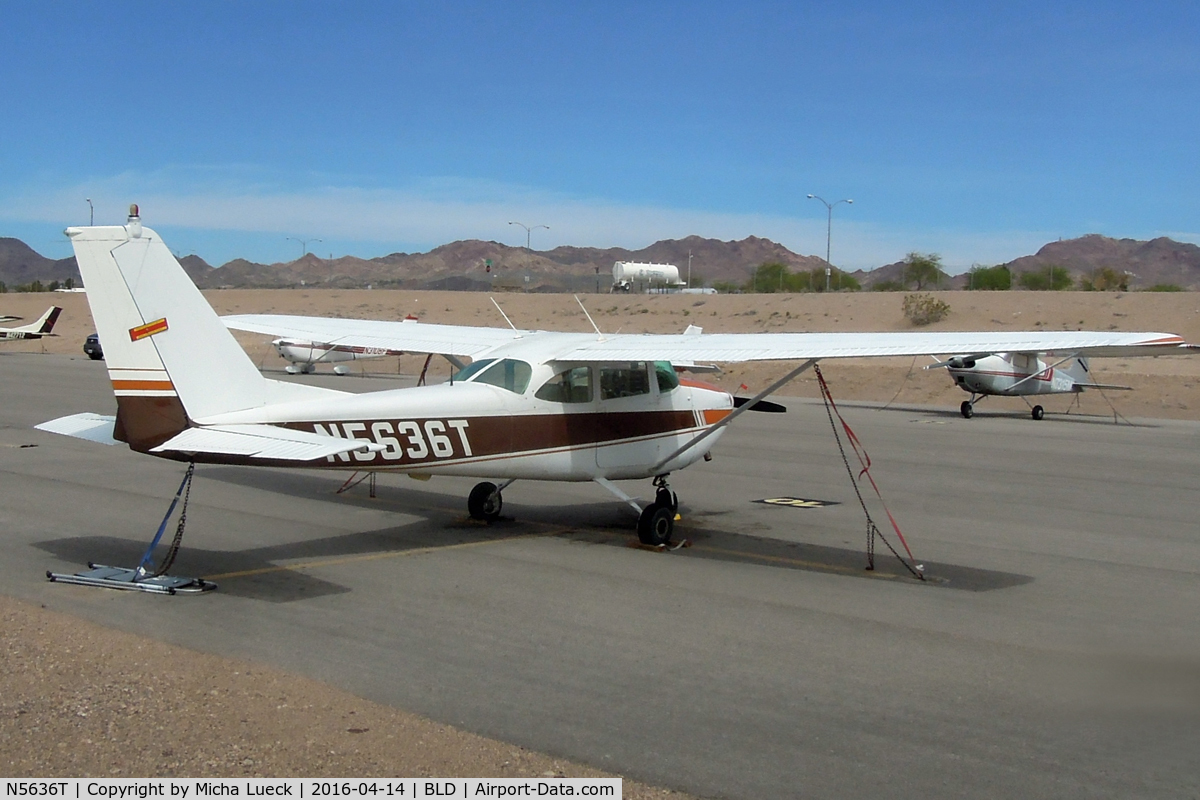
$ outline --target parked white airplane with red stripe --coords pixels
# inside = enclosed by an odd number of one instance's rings
[[[392,356],[404,355],[403,351],[377,347],[367,347],[283,338],[273,340],[272,345],[280,356],[290,363],[284,370],[289,374],[309,374],[314,372],[317,365],[325,363],[334,363],[333,372],[337,375],[347,375],[351,370],[346,362]]]
[[[36,339],[54,335],[52,331],[55,324],[63,309],[59,307],[52,306],[36,321],[27,325],[13,328],[0,328],[0,341]],[[19,317],[8,317],[4,319],[12,320],[19,319]]]
[[[135,205],[125,226],[68,228],[105,355],[118,409],[115,417],[83,414],[42,423],[41,429],[105,442],[123,442],[136,451],[181,461],[469,476],[487,479],[472,490],[467,506],[472,517],[493,520],[501,513],[501,490],[514,480],[594,481],[639,510],[638,536],[651,545],[670,540],[678,502],[665,483],[668,474],[708,457],[726,424],[821,359],[939,353],[1070,352],[1079,355],[1158,355],[1192,352],[1178,336],[1160,333],[1072,332],[797,333],[655,335],[545,332],[387,321],[261,316],[230,317],[221,322],[155,231],[143,228]],[[473,360],[448,383],[357,394],[264,378],[225,326],[312,341]],[[744,404],[717,387],[679,378],[672,364],[701,362],[794,361],[784,376]],[[643,508],[613,481],[654,478],[656,500]]]
[[[1032,396],[1071,393],[1077,394],[1087,389],[1129,390],[1133,387],[1099,383],[1091,379],[1089,359],[1075,350],[1064,355],[1051,352],[1021,352],[956,356],[944,361],[930,365],[926,369],[945,367],[954,383],[971,396],[960,405],[961,416],[968,419],[973,416],[975,403],[987,396]],[[1041,420],[1044,416],[1044,407],[1033,403],[1030,407],[1032,419]]]

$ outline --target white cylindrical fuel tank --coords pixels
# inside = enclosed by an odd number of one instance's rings
[[[613,272],[613,284],[627,284],[636,282],[650,284],[678,285],[680,281],[678,268],[670,264],[627,262],[618,261],[614,263]]]

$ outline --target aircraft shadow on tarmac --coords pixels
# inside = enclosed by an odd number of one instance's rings
[[[888,406],[868,404],[840,403],[839,407],[855,407],[865,410],[887,411],[918,415],[927,420],[959,421],[965,424],[974,424],[987,419],[1006,419],[1019,420],[1033,424],[1028,409],[994,407],[989,409],[981,405],[976,406],[973,420],[964,420],[958,408],[942,408],[920,405],[895,404]],[[1077,410],[1063,412],[1047,410],[1045,419],[1040,422],[1054,424],[1067,423],[1097,425],[1117,425],[1140,428],[1160,428],[1158,424],[1144,420],[1132,421],[1123,417],[1114,420],[1112,413],[1084,412]]]
[[[639,548],[628,510],[609,501],[565,506],[529,506],[506,504],[504,517],[491,525],[467,519],[461,498],[412,488],[402,488],[380,483],[376,498],[370,498],[364,484],[338,496],[328,476],[282,470],[244,470],[209,467],[197,476],[309,500],[324,498],[342,505],[394,511],[419,520],[392,527],[238,550],[203,549],[201,530],[191,529],[169,574],[203,577],[218,582],[221,593],[272,602],[288,602],[349,592],[354,589],[312,575],[313,567],[428,553],[527,537],[554,536],[583,544]],[[867,570],[864,550],[779,540],[687,523],[687,506],[683,507],[684,520],[675,530],[689,545],[672,551],[647,551],[647,558],[696,558],[905,583],[918,587],[938,587],[977,592],[1008,588],[1032,582],[1031,576],[925,561],[925,581],[917,581],[880,542],[875,553],[875,570]],[[147,545],[135,538],[84,536],[44,541],[38,547],[69,564],[82,565],[90,559],[110,565],[135,566]],[[167,546],[162,544],[154,557],[160,559]]]

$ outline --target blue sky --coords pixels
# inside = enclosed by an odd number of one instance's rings
[[[803,254],[825,254],[826,208],[806,194],[856,201],[834,211],[832,261],[849,269],[878,267],[914,250],[941,253],[953,272],[1026,254],[1048,241],[1093,232],[1136,239],[1164,235],[1200,244],[1200,5],[1193,3],[884,3],[360,2],[31,3],[0,1],[0,235],[20,237],[49,257],[69,255],[61,228],[87,222],[89,196],[99,225],[121,223],[131,201],[179,254],[196,253],[215,265],[238,256],[271,263],[300,256],[303,238],[319,254],[371,256],[424,250],[456,239],[479,238],[524,245],[525,233],[508,221],[548,225],[531,236],[535,250],[561,245],[642,247],[662,238],[765,236]]]

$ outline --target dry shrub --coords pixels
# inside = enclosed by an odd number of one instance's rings
[[[914,326],[924,326],[944,319],[950,314],[950,305],[930,294],[909,294],[904,297],[902,305],[903,314]]]

